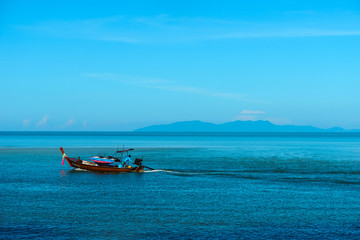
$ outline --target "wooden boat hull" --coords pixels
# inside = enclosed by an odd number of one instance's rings
[[[142,172],[144,171],[143,166],[140,166],[128,168],[120,168],[112,166],[98,166],[90,162],[74,158],[72,158],[65,156],[65,158],[71,167],[83,169],[91,171],[100,172]]]

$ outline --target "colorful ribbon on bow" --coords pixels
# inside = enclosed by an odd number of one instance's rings
[[[66,155],[67,154],[63,153],[62,164],[63,166],[64,164],[64,162]]]

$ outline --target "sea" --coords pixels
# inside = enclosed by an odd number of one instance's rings
[[[152,133],[130,132],[0,132],[0,239],[303,239],[360,239],[360,133]],[[132,158],[143,158],[143,164],[151,168],[142,173],[98,173],[71,168],[67,163],[61,166],[62,156],[59,147],[63,147],[68,156],[86,160],[95,155],[111,155],[118,149],[134,148]]]

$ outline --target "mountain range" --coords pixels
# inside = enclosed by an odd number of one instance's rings
[[[264,121],[260,120],[258,121],[236,121],[219,124],[212,123],[199,121],[187,121],[177,122],[169,124],[159,125],[154,125],[142,128],[136,129],[135,132],[360,132],[360,130],[346,130],[340,127],[336,127],[325,129],[309,126],[282,125],[278,125],[274,124],[269,121]]]

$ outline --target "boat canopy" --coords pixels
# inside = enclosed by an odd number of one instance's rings
[[[94,162],[112,162],[110,163],[115,162],[113,161],[117,159],[112,158],[101,157],[97,156],[92,156],[94,157],[90,157],[90,160]]]
[[[133,148],[129,149],[119,150],[116,152],[119,153],[126,152],[134,150]]]

